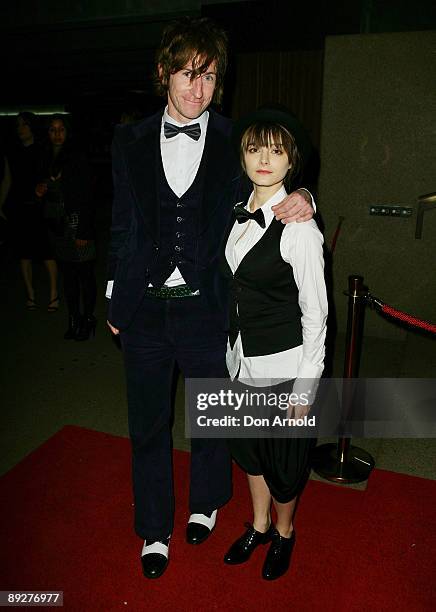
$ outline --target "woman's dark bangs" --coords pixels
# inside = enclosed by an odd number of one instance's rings
[[[271,144],[274,144],[283,148],[282,128],[276,124],[254,124],[248,128],[244,134],[242,141],[243,149],[246,151],[251,144],[257,147],[267,147]]]

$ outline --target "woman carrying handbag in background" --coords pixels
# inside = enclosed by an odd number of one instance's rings
[[[36,187],[36,195],[43,200],[43,214],[62,274],[69,319],[68,327],[64,335],[64,339],[86,340],[95,333],[96,321],[94,314],[96,299],[96,285],[94,265],[96,255],[94,221],[94,210],[92,202],[90,172],[88,163],[84,156],[73,149],[71,143],[71,131],[68,119],[63,115],[52,115],[48,129],[49,145],[42,164],[41,180]]]

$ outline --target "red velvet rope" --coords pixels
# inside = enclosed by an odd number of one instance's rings
[[[418,327],[436,334],[436,325],[420,319],[408,314],[395,309],[392,307],[385,304],[379,303],[379,305],[382,311],[392,317],[400,320],[409,324],[413,326]]]

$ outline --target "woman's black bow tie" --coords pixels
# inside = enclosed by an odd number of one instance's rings
[[[245,208],[243,204],[238,204],[240,205],[235,206],[234,211],[238,223],[243,223],[251,219],[255,220],[259,225],[260,227],[265,228],[266,224],[265,223],[265,218],[263,212],[260,208],[252,213]]]
[[[164,134],[166,138],[170,138],[175,137],[178,133],[183,133],[198,142],[201,134],[201,128],[199,123],[191,124],[185,126],[179,127],[175,125],[165,121],[164,126]]]

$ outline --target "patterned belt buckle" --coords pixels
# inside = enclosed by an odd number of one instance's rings
[[[162,299],[167,299],[187,297],[200,296],[200,290],[193,291],[186,285],[181,285],[173,287],[169,287],[164,285],[160,288],[149,287],[147,290],[147,293],[152,296]]]

